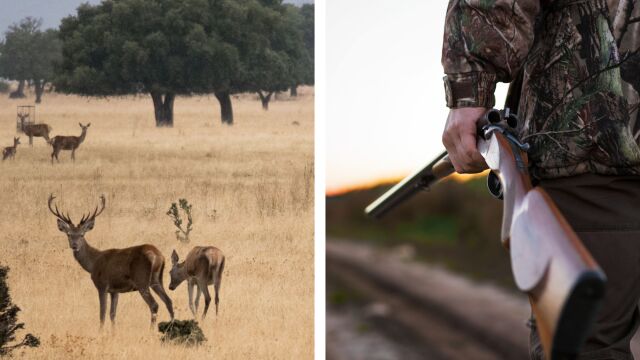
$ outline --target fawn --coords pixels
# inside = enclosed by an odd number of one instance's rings
[[[14,139],[14,144],[13,146],[5,147],[3,150],[3,156],[2,160],[4,161],[8,158],[14,159],[16,153],[17,145],[20,144],[19,137],[15,138]]]

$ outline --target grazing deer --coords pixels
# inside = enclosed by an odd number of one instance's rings
[[[207,286],[213,284],[215,291],[215,298],[216,316],[218,311],[220,285],[225,263],[225,257],[220,249],[213,247],[207,247],[195,246],[188,254],[186,258],[182,263],[178,263],[179,257],[175,249],[171,255],[172,267],[170,272],[171,280],[169,287],[170,290],[175,290],[184,280],[188,279],[188,286],[189,306],[194,316],[196,316],[200,296],[200,292],[204,294],[205,306],[202,318],[203,320],[207,313],[211,298]],[[198,288],[195,301],[195,309],[193,303],[193,289],[196,284]]]
[[[57,204],[53,210],[52,203],[55,198],[51,193],[48,202],[49,210],[56,216],[58,229],[68,236],[69,245],[73,252],[74,257],[83,269],[90,273],[94,284],[98,291],[100,306],[100,323],[102,328],[105,320],[107,293],[111,295],[110,319],[114,325],[119,293],[138,291],[151,310],[151,326],[155,325],[158,309],[158,304],[151,294],[150,287],[157,294],[166,306],[173,321],[174,315],[172,302],[163,288],[164,257],[156,247],[148,244],[121,249],[98,250],[90,245],[84,237],[85,233],[93,229],[96,217],[102,213],[105,207],[105,199],[103,194],[101,198],[101,208],[96,207],[94,211],[82,217],[78,225],[74,225],[70,217],[59,212]]]
[[[14,159],[15,157],[16,152],[17,148],[17,145],[20,144],[19,137],[15,137],[17,138],[14,138],[14,144],[13,146],[5,147],[3,150],[3,156],[2,160],[4,161],[8,158]]]
[[[29,145],[32,146],[33,144],[33,137],[43,137],[48,142],[50,141],[49,134],[52,129],[48,124],[25,124],[25,119],[29,116],[26,112],[22,114],[17,114],[20,119],[20,126],[23,133],[29,137]]]
[[[75,160],[75,152],[76,150],[84,140],[86,136],[87,130],[91,123],[88,123],[86,126],[79,123],[80,128],[81,127],[82,131],[80,136],[56,136],[51,139],[50,143],[53,147],[53,151],[51,157],[52,165],[54,157],[59,163],[58,155],[61,150],[71,150],[71,157],[74,162]]]

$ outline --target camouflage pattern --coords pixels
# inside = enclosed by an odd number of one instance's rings
[[[492,78],[496,81],[510,82],[522,72],[522,91],[518,111],[521,122],[518,127],[520,138],[532,145],[529,154],[532,176],[539,178],[554,178],[589,173],[617,175],[640,175],[640,124],[638,108],[640,101],[640,0],[558,0],[554,1],[516,0],[450,0],[447,13],[442,56],[449,107],[481,106],[494,107],[493,92],[496,84],[478,80]]]

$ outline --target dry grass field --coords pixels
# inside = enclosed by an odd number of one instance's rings
[[[13,299],[22,310],[18,317],[42,343],[39,348],[16,351],[17,357],[40,359],[306,359],[313,356],[313,88],[301,88],[299,99],[274,101],[266,113],[254,96],[244,95],[234,99],[235,124],[231,127],[220,124],[218,104],[214,97],[177,98],[175,105],[175,127],[158,129],[154,124],[151,100],[147,97],[102,99],[46,94],[37,109],[37,119],[53,126],[52,135],[80,135],[78,122],[91,123],[85,142],[80,146],[73,164],[69,151],[62,151],[59,164],[50,164],[51,147],[41,138],[34,138],[33,148],[23,134],[15,160],[0,162],[0,263],[10,266],[9,281]],[[65,234],[58,231],[55,218],[47,210],[47,197],[52,191],[75,222],[98,203],[100,194],[105,194],[107,207],[86,237],[89,244],[100,249],[117,248],[146,243],[154,244],[165,256],[164,287],[173,301],[177,319],[191,319],[185,282],[173,292],[168,289],[171,250],[176,249],[182,258],[193,245],[213,245],[225,251],[226,265],[221,287],[220,312],[216,318],[213,300],[207,318],[201,325],[208,340],[205,345],[194,349],[160,343],[158,328],[149,329],[150,312],[138,292],[121,294],[115,328],[107,321],[103,331],[99,331],[99,301],[90,276],[74,259]],[[181,196],[193,204],[194,228],[189,245],[178,244],[167,210]],[[0,98],[0,146],[9,146],[16,131],[16,105],[32,103],[33,99],[9,100],[4,94]],[[160,306],[158,321],[168,321],[169,315],[163,303],[153,294]]]

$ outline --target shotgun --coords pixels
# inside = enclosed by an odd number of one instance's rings
[[[546,192],[542,188],[532,186],[528,171],[527,144],[520,143],[513,130],[517,125],[517,117],[506,108],[501,111],[494,109],[488,111],[479,121],[477,145],[489,168],[488,187],[491,194],[504,201],[501,235],[502,245],[509,251],[513,276],[516,284],[520,290],[528,295],[537,324],[539,334],[547,359],[564,359],[574,357],[589,334],[604,296],[606,277]],[[428,189],[455,171],[445,151],[434,160],[390,189],[366,208],[366,214],[375,218],[379,218],[421,190]]]

